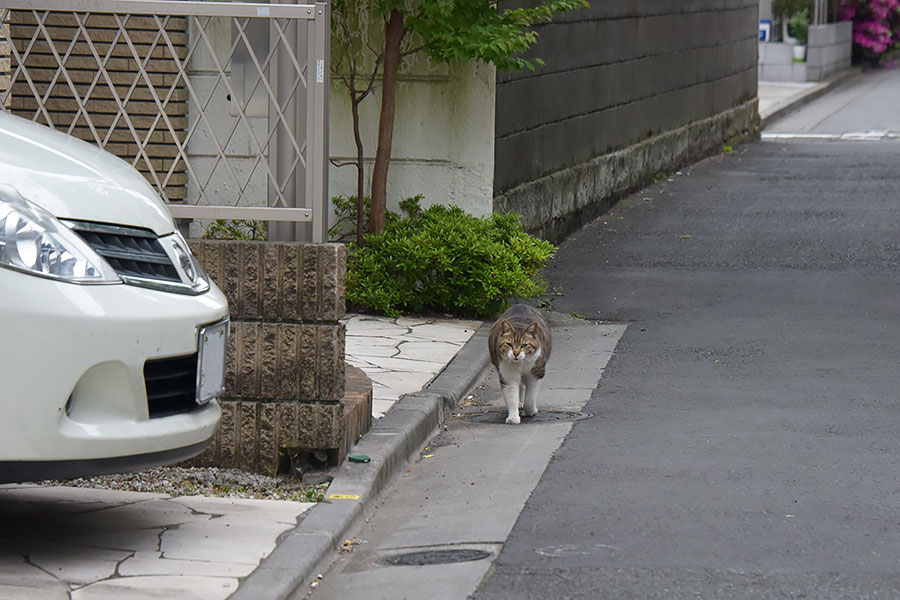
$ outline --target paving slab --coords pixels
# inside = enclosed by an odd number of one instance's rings
[[[38,598],[50,600],[68,600],[68,586],[57,578],[34,565],[30,564],[21,557],[9,555],[0,555],[0,600],[18,600],[26,598]]]
[[[246,521],[240,517],[225,517],[204,522],[190,523],[165,531],[160,538],[160,547],[163,557],[170,559],[195,560],[256,565],[274,549],[279,535],[293,526],[275,521],[265,524],[259,520]]]
[[[237,516],[244,520],[260,520],[292,525],[296,524],[298,516],[311,508],[314,504],[276,500],[191,496],[182,496],[171,499],[171,502],[184,506],[195,512],[213,516]]]
[[[72,600],[120,600],[124,598],[131,600],[170,600],[174,598],[181,600],[223,600],[232,594],[238,587],[237,578],[188,576],[142,576],[140,577],[127,577],[102,581],[74,590],[71,595]]]
[[[380,420],[404,394],[414,393],[424,388],[437,377],[483,323],[479,321],[467,320],[411,317],[396,318],[351,314],[346,319],[346,362],[363,370],[373,382],[373,417]]]
[[[29,563],[41,569],[62,581],[72,584],[85,584],[115,576],[118,563],[130,555],[129,551],[92,548],[66,543],[46,543],[27,548]]]
[[[67,586],[61,582],[57,581],[53,582],[47,582],[42,580],[26,581],[22,586],[0,583],[0,600],[21,600],[27,598],[31,598],[43,600],[70,600]]]
[[[175,576],[184,575],[240,578],[248,575],[255,569],[255,564],[246,564],[235,562],[173,559],[164,557],[162,552],[135,552],[133,556],[123,561],[120,565],[118,571],[119,575],[126,577],[156,575],[164,575]]]

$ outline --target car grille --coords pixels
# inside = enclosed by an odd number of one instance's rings
[[[197,372],[198,354],[172,358],[147,361],[144,366],[144,374],[148,403],[149,414],[152,418],[187,412],[200,407],[196,402],[197,384]]]
[[[70,228],[82,237],[94,251],[108,261],[120,276],[175,282],[182,282],[178,272],[153,232],[145,229],[76,221],[69,221]]]

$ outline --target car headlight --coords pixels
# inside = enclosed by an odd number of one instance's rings
[[[81,238],[44,209],[25,199],[10,185],[0,184],[0,266],[39,276],[77,283],[120,283],[120,279],[112,267],[86,244]]]
[[[187,242],[180,232],[175,231],[174,238],[175,241],[173,245],[175,255],[181,269],[190,281],[195,291],[206,291],[209,287],[209,280],[195,256],[193,255]]]

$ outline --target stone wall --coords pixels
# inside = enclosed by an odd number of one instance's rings
[[[757,104],[755,99],[735,108],[652,137],[617,151],[601,155],[594,159],[570,168],[561,170],[519,186],[495,198],[495,210],[517,212],[532,232],[546,239],[559,241],[584,223],[608,211],[621,196],[648,183],[661,173],[672,172],[682,165],[690,163],[722,150],[725,143],[758,137],[759,123]]]
[[[655,176],[651,169],[672,170],[710,151],[720,150],[729,138],[738,139],[755,136],[757,72],[758,0],[637,0],[633,2],[592,2],[591,8],[569,13],[538,29],[539,41],[534,51],[547,65],[533,72],[498,74],[496,107],[495,186],[495,211],[513,210],[523,215],[527,229],[554,235],[564,233],[579,223],[581,217],[566,210],[584,211]],[[665,139],[668,149],[637,150],[639,143]],[[546,196],[534,194],[536,186],[559,198],[552,210],[545,206]],[[541,188],[541,181],[566,188]],[[707,123],[701,135],[696,135],[699,123]],[[647,161],[647,152],[660,156]],[[680,132],[676,141],[668,133]]]
[[[222,423],[213,443],[192,464],[240,468],[265,473],[277,472],[286,455],[319,454],[330,464],[339,464],[355,440],[371,426],[371,387],[364,375],[350,370],[350,379],[344,363],[345,326],[340,320],[345,314],[346,247],[338,244],[311,244],[191,240],[191,247],[206,272],[219,286],[230,302],[231,328],[226,357],[226,393],[220,401],[223,411]]]

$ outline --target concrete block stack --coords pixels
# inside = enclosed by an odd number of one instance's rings
[[[346,250],[344,245],[192,240],[191,247],[208,274],[220,286],[230,302],[231,328],[226,363],[226,393],[221,402],[223,413],[222,425],[214,443],[195,460],[195,464],[214,465],[267,473],[275,473],[284,452],[324,454],[329,464],[339,464],[355,440],[371,426],[371,384],[362,372],[349,372],[344,362],[345,326],[340,321],[345,312],[345,280]]]

